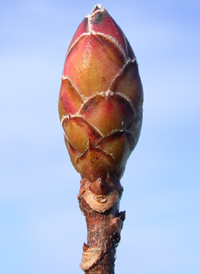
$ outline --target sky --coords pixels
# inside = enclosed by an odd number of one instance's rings
[[[71,164],[64,142],[62,128],[59,121],[57,105],[63,66],[67,48],[78,26],[85,16],[90,13],[97,2],[91,1],[47,1],[43,0],[37,1],[1,1],[0,32],[0,145],[0,274],[46,274],[83,273],[79,267],[82,254],[82,246],[86,239],[86,227],[84,217],[80,211],[77,199],[80,177]],[[200,274],[200,186],[200,50],[200,2],[193,0],[135,1],[125,0],[120,3],[111,0],[101,2],[125,33],[136,55],[144,90],[144,116],[141,136],[137,146],[129,158],[124,176],[121,181],[124,191],[121,201],[120,210],[126,210],[126,218],[121,235],[121,241],[117,250],[115,273],[154,274]]]

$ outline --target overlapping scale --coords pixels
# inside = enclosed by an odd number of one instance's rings
[[[132,108],[129,102],[124,98],[117,94],[109,92],[108,95],[102,94],[97,95],[86,102],[83,106],[80,111],[80,115],[82,115],[90,124],[94,126],[105,136],[111,133],[112,131],[117,130],[125,129],[129,124],[133,118],[134,113]]]
[[[83,36],[75,43],[73,47],[67,56],[66,61],[64,68],[63,75],[69,77],[76,85],[81,94],[86,97],[89,97],[101,92],[107,91],[113,78],[118,72],[124,64],[125,60],[122,54],[114,42],[102,36],[92,34]]]
[[[85,152],[89,145],[89,140],[94,144],[96,144],[98,140],[102,137],[100,133],[93,127],[83,118],[78,116],[73,117],[69,116],[69,118],[65,119],[63,123],[63,127],[65,132],[66,132],[67,139],[74,149],[76,149],[78,152],[83,153]]]

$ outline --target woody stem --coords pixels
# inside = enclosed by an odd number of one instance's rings
[[[123,189],[116,177],[109,177],[104,180],[99,179],[93,183],[90,182],[86,179],[82,179],[81,182],[80,192],[78,198],[80,207],[86,218],[87,230],[87,244],[84,243],[82,261],[80,267],[84,270],[86,274],[114,274],[114,267],[116,248],[120,240],[120,232],[122,228],[125,217],[125,212],[119,212],[119,202],[122,195]]]

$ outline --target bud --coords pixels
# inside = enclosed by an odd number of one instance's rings
[[[131,47],[127,39],[119,27],[108,13],[101,5],[96,5],[93,10],[83,21],[79,26],[69,46],[65,61],[59,99],[59,112],[60,118],[65,134],[65,141],[72,163],[77,171],[80,173],[82,178],[86,178],[92,182],[99,178],[105,178],[107,175],[114,174],[120,179],[123,173],[127,160],[137,143],[140,134],[142,119],[143,92],[136,59]]]

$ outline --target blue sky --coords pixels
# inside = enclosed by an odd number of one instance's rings
[[[77,199],[80,177],[71,165],[63,138],[63,131],[59,122],[57,107],[61,76],[66,52],[73,35],[82,19],[91,11],[96,2],[91,1],[16,1],[7,1],[1,2],[0,31],[0,129],[0,167],[0,274],[29,274],[82,273],[79,268],[83,243],[86,239],[86,227],[84,218],[79,209]],[[145,99],[144,106],[144,119],[141,137],[127,164],[126,171],[121,181],[124,188],[120,209],[127,212],[120,244],[117,251],[116,273],[153,274],[200,274],[199,256],[200,252],[200,190],[199,186],[200,176],[200,51],[200,1],[172,0],[166,1],[132,1],[124,0],[121,5],[114,1],[105,1],[101,2],[125,33],[136,55],[144,88]]]

